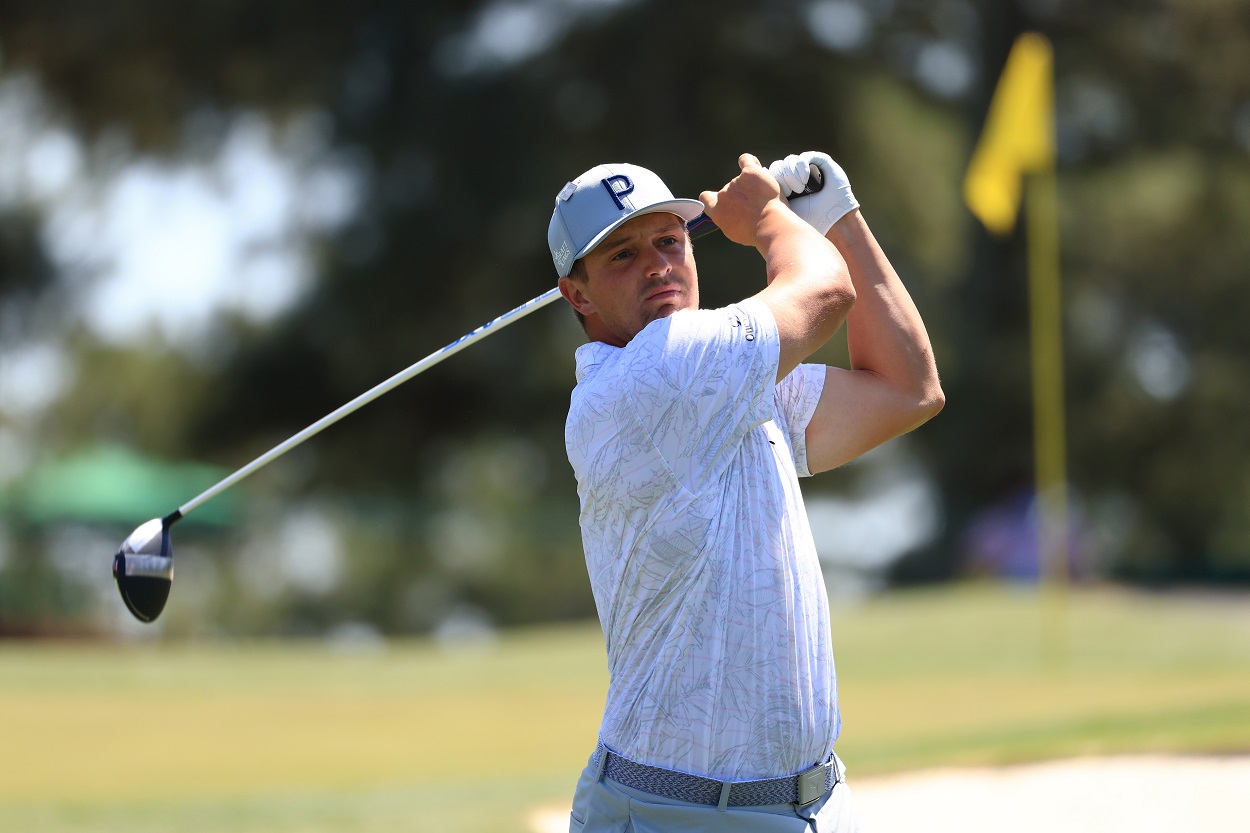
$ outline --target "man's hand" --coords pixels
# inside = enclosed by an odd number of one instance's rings
[[[797,155],[793,154],[770,164],[769,171],[779,184],[782,194],[789,199],[790,208],[823,236],[827,234],[836,222],[859,206],[844,170],[825,153],[808,151]],[[806,187],[812,163],[819,167],[824,179],[824,188],[815,194],[796,196]]]
[[[738,244],[758,247],[757,233],[760,220],[770,205],[784,210],[784,204],[780,201],[781,192],[777,180],[764,168],[756,157],[750,154],[743,154],[737,159],[742,173],[731,180],[718,192],[706,191],[699,195],[699,199],[705,204],[708,217],[719,227],[727,238]]]
[[[749,153],[739,156],[740,174],[718,191],[699,194],[707,213],[729,239],[742,245],[753,246],[765,260],[765,288],[753,297],[767,306],[776,323],[779,351],[776,377],[779,382],[832,336],[842,324],[855,299],[854,291],[845,262],[832,242],[824,238],[785,204],[776,178]]]

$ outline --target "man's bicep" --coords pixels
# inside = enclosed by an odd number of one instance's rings
[[[869,371],[826,367],[824,389],[805,432],[809,472],[816,473],[841,466],[881,444],[913,429],[925,420],[916,418],[916,411],[910,398],[889,385],[883,378]]]
[[[803,296],[791,289],[773,284],[766,287],[755,297],[764,302],[771,312],[778,328],[778,374],[775,381],[781,381],[829,339],[828,324],[820,327],[821,323],[804,303]]]

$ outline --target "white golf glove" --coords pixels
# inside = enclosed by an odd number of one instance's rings
[[[840,218],[859,207],[844,170],[826,154],[821,152],[808,151],[800,154],[793,154],[770,164],[769,171],[777,181],[792,210],[824,236]],[[799,195],[807,185],[812,163],[817,166],[823,176],[823,188],[811,195]]]

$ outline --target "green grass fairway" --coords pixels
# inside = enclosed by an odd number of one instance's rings
[[[599,628],[592,624],[514,632],[491,644],[449,649],[421,641],[401,642],[379,651],[348,653],[313,644],[107,646],[0,643],[0,830],[21,833],[201,831],[287,833],[425,831],[485,833],[525,830],[525,816],[535,806],[565,801],[593,745],[607,679]],[[835,613],[833,625],[844,715],[839,751],[855,776],[923,766],[1007,762],[1080,754],[1144,751],[1217,752],[1250,751],[1250,596],[1140,595],[1108,590],[1075,592],[1048,629],[1037,595],[988,586],[898,594]]]

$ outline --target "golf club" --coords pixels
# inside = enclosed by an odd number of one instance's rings
[[[486,336],[560,298],[559,288],[553,288],[490,321],[417,362],[355,398],[268,451],[163,517],[150,520],[137,528],[123,543],[115,555],[112,564],[113,575],[125,605],[136,618],[145,623],[153,622],[164,609],[172,584],[174,569],[170,527],[197,507],[365,405]],[[691,238],[699,238],[718,229],[705,213],[686,224]],[[813,164],[809,170],[809,182],[802,195],[818,192],[824,185],[818,166]]]
[[[112,569],[120,594],[131,613],[142,622],[152,622],[162,612],[170,591],[174,570],[170,527],[197,507],[358,409],[489,334],[549,304],[560,297],[559,288],[553,288],[483,325],[389,378],[279,444],[163,517],[143,523],[125,540],[114,557]]]

